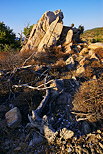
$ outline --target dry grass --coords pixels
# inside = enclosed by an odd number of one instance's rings
[[[82,85],[79,90],[76,94],[74,98],[73,105],[74,105],[73,110],[75,110],[77,112],[82,112],[87,113],[87,116],[85,116],[89,119],[88,120],[93,122],[103,119],[103,78],[100,78],[102,79],[88,81],[82,84]],[[90,115],[88,118],[88,114]]]

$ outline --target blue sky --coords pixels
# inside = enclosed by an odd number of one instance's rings
[[[13,29],[16,34],[24,30],[22,29],[27,26],[29,24],[31,25],[36,23],[44,12],[49,11],[47,10],[53,11],[59,9],[60,9],[63,11],[64,15],[64,25],[68,25],[67,26],[71,25],[71,23],[74,23],[76,27],[77,27],[82,24],[85,28],[86,29],[84,30],[89,29],[96,27],[103,27],[103,0],[0,0],[0,21],[2,21],[8,26]]]

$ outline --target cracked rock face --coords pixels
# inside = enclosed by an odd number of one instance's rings
[[[35,24],[31,32],[30,36],[26,45],[21,49],[21,53],[26,51],[33,50],[36,48],[38,48],[38,50],[42,50],[45,45],[48,47],[55,44],[59,38],[63,27],[62,18],[63,20],[63,12],[62,14],[61,10],[57,10],[53,12],[49,11],[45,12],[40,19],[36,25]]]
[[[20,52],[21,53],[30,52],[28,51],[37,52],[44,52],[51,47],[57,46],[61,45],[61,49],[65,50],[66,53],[70,53],[74,52],[72,50],[73,42],[79,42],[81,41],[80,36],[81,31],[77,28],[69,27],[63,25],[63,21],[62,21],[64,17],[63,14],[64,13],[60,11],[62,10],[57,10],[53,12],[52,11],[48,11],[44,13],[37,23],[33,27],[27,42],[26,45],[23,46]]]
[[[53,21],[48,29],[45,34],[38,47],[38,51],[40,51],[44,49],[42,48],[50,47],[54,45],[56,45],[57,41],[60,37],[61,31],[62,33],[63,25],[61,21],[60,23],[60,17],[57,17],[55,21]]]

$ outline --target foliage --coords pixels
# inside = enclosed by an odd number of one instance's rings
[[[31,31],[33,27],[33,25],[29,26],[28,24],[24,29],[23,34],[24,34],[26,39],[28,39]]]
[[[81,35],[81,38],[85,41],[87,41],[93,43],[99,42],[103,42],[103,27],[98,27],[100,28],[96,28],[88,30],[85,31],[84,34]]]
[[[0,22],[0,51],[10,51],[14,49],[20,48],[20,44],[19,40],[16,39],[16,35],[14,34],[12,29],[9,29],[11,28],[7,26],[2,22]]]

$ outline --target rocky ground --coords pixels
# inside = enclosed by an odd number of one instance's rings
[[[80,40],[80,35],[83,31],[83,27],[76,28],[72,26],[70,27],[63,26],[63,13],[59,10],[53,12],[47,11],[33,28],[27,43],[22,49],[19,54],[13,55],[5,60],[3,59],[0,60],[0,136],[0,153],[22,153],[62,153],[76,153],[80,154],[91,153],[95,154],[103,153],[103,43],[95,43],[89,44]]]

